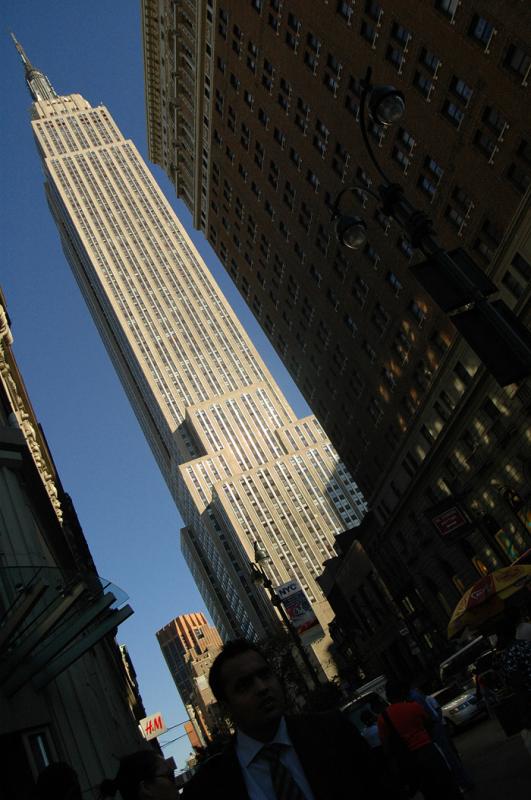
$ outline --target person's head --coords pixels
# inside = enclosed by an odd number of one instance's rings
[[[386,685],[386,696],[389,703],[405,702],[408,698],[409,692],[409,687],[408,682],[396,679],[388,681]]]
[[[175,800],[176,792],[173,766],[154,750],[146,749],[131,754],[120,759],[120,765],[116,777],[112,780],[106,780],[101,784],[100,791],[101,798],[113,797],[119,791],[123,800]]]
[[[50,764],[39,774],[36,784],[36,797],[39,800],[81,800],[82,796],[81,789],[77,774],[71,766],[64,762],[56,762]]]
[[[512,616],[503,616],[497,620],[494,631],[496,636],[496,645],[498,649],[503,649],[508,646],[511,642],[515,640],[516,626],[516,622]]]
[[[209,683],[214,696],[226,709],[230,715],[234,724],[244,732],[256,739],[267,741],[274,735],[283,712],[284,696],[280,681],[257,646],[243,639],[238,639],[225,644],[222,650],[213,662],[209,675]]]
[[[368,709],[364,709],[360,714],[360,718],[363,723],[366,727],[370,727],[376,723],[377,719],[375,715],[372,711]]]
[[[411,690],[417,690],[423,692],[426,686],[427,681],[425,676],[419,673],[412,675],[408,685]]]

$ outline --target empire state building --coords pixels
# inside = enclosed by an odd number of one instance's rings
[[[269,556],[266,568],[274,587],[295,580],[304,589],[324,632],[311,646],[325,671],[332,672],[326,652],[330,641],[326,631],[333,614],[316,580],[325,560],[333,556],[335,535],[358,524],[366,507],[356,486],[313,415],[298,420],[292,411],[131,140],[124,138],[105,106],[92,107],[80,94],[58,95],[45,75],[33,67],[21,46],[14,40],[25,67],[26,82],[32,97],[31,124],[44,169],[46,194],[67,259],[186,526],[181,531],[181,549],[217,628],[224,639],[235,636],[265,637],[275,623],[273,608],[263,589],[252,581],[250,567],[256,542]]]

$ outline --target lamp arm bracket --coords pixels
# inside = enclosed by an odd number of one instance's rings
[[[339,205],[342,198],[348,191],[353,192],[357,190],[361,191],[369,195],[381,203],[381,195],[362,184],[354,183],[342,189],[337,196],[331,208],[331,221],[333,221],[340,216]]]
[[[383,212],[397,221],[407,234],[414,248],[422,249],[426,242],[427,238],[433,235],[433,225],[431,219],[423,212],[411,205],[404,195],[403,187],[395,182],[378,188]]]

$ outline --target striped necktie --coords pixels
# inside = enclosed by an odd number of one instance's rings
[[[289,769],[282,763],[281,759],[282,751],[288,746],[278,743],[273,743],[264,746],[259,753],[269,765],[270,772],[276,800],[308,800],[299,786]]]

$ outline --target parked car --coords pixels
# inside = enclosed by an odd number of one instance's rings
[[[441,708],[444,720],[451,735],[487,713],[484,701],[478,698],[475,685],[471,683],[464,686],[453,686],[442,689],[432,694],[431,697],[436,700]]]
[[[492,650],[488,637],[479,636],[461,648],[440,664],[439,671],[439,675],[442,685],[447,685],[460,680],[460,676],[465,676],[470,665],[476,663],[479,658]]]

